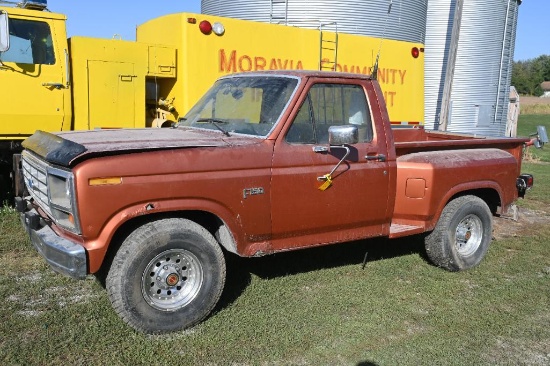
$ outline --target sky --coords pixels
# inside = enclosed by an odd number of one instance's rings
[[[116,35],[126,40],[135,40],[135,26],[158,16],[178,12],[185,12],[200,13],[200,0],[182,0],[178,1],[170,0],[90,0],[86,1],[48,0],[48,7],[51,11],[67,15],[68,19],[67,24],[68,36],[87,36],[103,38],[111,38]],[[550,55],[550,29],[549,25],[550,7],[550,0],[524,0],[519,8],[518,24],[514,57],[515,61],[531,59],[541,55]]]

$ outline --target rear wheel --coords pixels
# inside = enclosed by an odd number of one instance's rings
[[[115,256],[106,280],[106,285],[113,307],[122,319],[137,330],[146,333],[166,333],[191,327],[205,318],[212,310],[220,297],[225,280],[226,269],[222,251],[213,236],[200,225],[185,219],[164,219],[149,223],[135,230],[123,243]]]
[[[478,197],[469,195],[456,198],[446,205],[434,230],[425,238],[425,244],[427,255],[434,264],[450,271],[466,270],[475,266],[483,259],[488,249],[492,236],[492,214],[486,203]]]

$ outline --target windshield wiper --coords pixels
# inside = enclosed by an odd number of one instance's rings
[[[220,131],[225,135],[229,137],[231,136],[228,131],[227,131],[220,126],[219,127],[219,123],[222,124],[226,124],[230,122],[221,119],[213,118],[201,118],[197,120],[194,122],[199,123],[209,123],[213,125]]]
[[[179,118],[177,122],[171,124],[172,129],[173,128],[175,128],[179,127],[180,123],[181,122],[182,122],[188,119],[184,117],[180,117],[182,118]]]

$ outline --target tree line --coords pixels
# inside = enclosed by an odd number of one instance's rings
[[[544,93],[540,85],[543,81],[550,81],[550,55],[542,55],[536,58],[523,61],[517,61],[513,63],[512,74],[512,85],[515,86],[518,92],[523,95],[541,96]]]

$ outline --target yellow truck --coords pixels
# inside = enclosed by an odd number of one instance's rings
[[[390,118],[393,124],[415,125],[423,123],[424,88],[424,50],[421,44],[338,33],[336,23],[320,24],[318,29],[307,29],[294,26],[261,23],[200,14],[182,13],[172,14],[153,19],[137,27],[136,41],[91,38],[77,36],[67,39],[64,15],[46,11],[47,0],[24,0],[15,6],[0,7],[0,142],[0,196],[13,188],[17,193],[23,186],[16,181],[11,189],[10,176],[14,164],[19,164],[20,143],[38,129],[50,132],[95,129],[162,127],[169,126],[188,110],[217,78],[229,73],[287,69],[322,70],[370,74],[378,52],[382,48],[378,78],[385,96]]]

